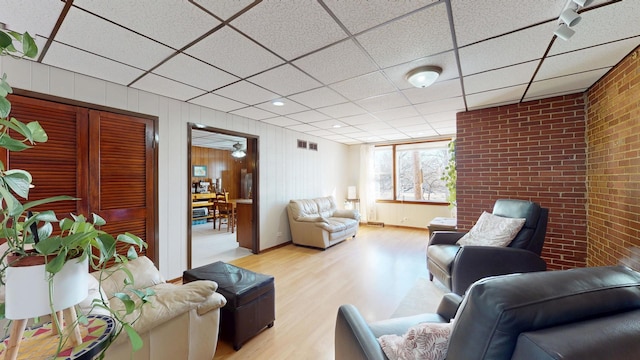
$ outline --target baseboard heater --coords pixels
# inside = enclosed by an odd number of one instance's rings
[[[369,226],[373,226],[384,227],[384,223],[382,222],[378,222],[368,221],[367,224]]]

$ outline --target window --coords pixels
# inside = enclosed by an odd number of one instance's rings
[[[447,202],[448,192],[445,182],[441,179],[449,160],[448,141],[439,141],[397,145],[379,146],[374,149],[374,160],[376,195],[376,200],[392,200],[426,202]]]

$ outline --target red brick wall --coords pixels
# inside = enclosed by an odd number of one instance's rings
[[[591,266],[610,265],[616,264],[628,255],[630,248],[640,246],[640,59],[640,50],[636,49],[587,92],[588,109],[587,113],[588,125],[586,135],[589,148],[587,160],[587,186],[588,198],[587,207],[589,215],[587,224],[589,243],[587,264]]]
[[[457,115],[457,148],[456,153],[458,176],[457,184],[458,224],[461,229],[469,229],[483,211],[491,211],[496,199],[507,198],[531,200],[550,210],[549,222],[545,244],[542,255],[550,269],[562,269],[585,266],[587,257],[586,214],[586,184],[585,104],[583,93],[461,113]]]

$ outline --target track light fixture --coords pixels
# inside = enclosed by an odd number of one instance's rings
[[[595,0],[568,0],[559,17],[559,27],[553,32],[556,36],[566,41],[570,39],[576,32],[571,28],[576,25],[581,21],[581,17],[578,13],[578,8],[589,6]]]

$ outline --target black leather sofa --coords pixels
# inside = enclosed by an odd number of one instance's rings
[[[621,266],[612,266],[506,275],[487,278],[474,283],[466,295],[456,314],[446,359],[450,360],[489,359],[493,360],[508,359],[524,360],[569,359],[583,360],[640,359],[640,273]],[[335,360],[354,359],[387,359],[376,340],[379,336],[387,334],[404,334],[409,327],[425,321],[448,321],[447,311],[410,317],[386,320],[381,322],[368,324],[353,305],[342,305],[338,312],[335,335]],[[447,295],[440,307],[455,309],[455,305],[451,305],[452,297]]]

